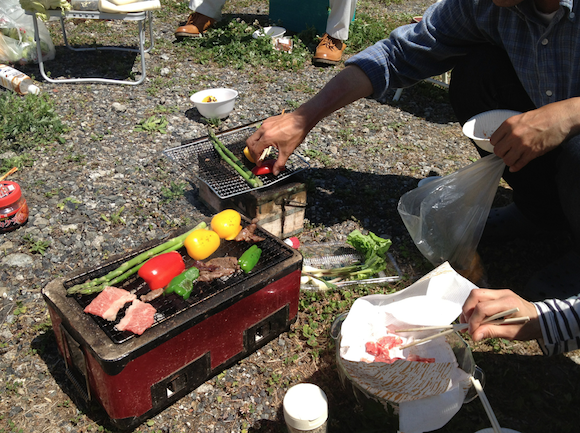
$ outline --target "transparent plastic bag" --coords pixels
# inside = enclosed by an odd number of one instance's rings
[[[420,252],[436,267],[448,260],[455,270],[475,283],[483,277],[483,270],[477,252],[477,248],[505,165],[502,159],[492,154],[478,160],[454,173],[430,182],[403,195],[398,203],[398,210],[409,233]]]
[[[31,62],[38,63],[38,59],[34,37],[34,32],[33,17],[25,14],[24,10],[21,6],[19,0],[3,0],[0,4],[0,62],[7,63],[18,64],[22,65]],[[42,21],[38,21],[38,25],[42,57],[44,61],[54,59],[55,53],[55,49],[46,25]]]

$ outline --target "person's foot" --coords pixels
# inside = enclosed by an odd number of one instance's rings
[[[325,33],[322,38],[318,46],[314,55],[313,60],[316,63],[332,65],[338,64],[341,60],[343,52],[346,46],[346,44],[340,40],[332,37]]]
[[[175,34],[176,37],[198,37],[202,35],[207,29],[215,23],[215,20],[199,13],[195,12],[196,13],[191,13],[185,25],[177,28]]]

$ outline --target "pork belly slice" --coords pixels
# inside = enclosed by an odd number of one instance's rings
[[[126,311],[124,316],[116,327],[120,331],[124,331],[126,330],[138,335],[141,335],[144,331],[152,326],[154,322],[154,317],[156,310],[151,304],[135,299]]]
[[[131,302],[136,299],[137,296],[123,289],[116,288],[108,285],[90,304],[85,307],[84,312],[99,316],[109,321],[115,321],[118,312],[126,303]]]

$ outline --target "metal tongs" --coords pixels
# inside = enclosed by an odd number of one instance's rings
[[[440,329],[446,329],[446,330],[424,338],[416,340],[408,344],[402,346],[399,348],[403,349],[414,346],[457,331],[468,328],[469,324],[467,323],[462,323],[458,324],[454,324],[438,326],[429,326],[396,330],[395,333],[408,332],[413,332]],[[505,318],[505,316],[519,312],[518,307],[495,314],[482,321],[482,323],[496,325],[527,323],[530,319],[528,316],[522,317]]]

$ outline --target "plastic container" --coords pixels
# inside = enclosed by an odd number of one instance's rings
[[[25,224],[28,221],[29,211],[27,203],[22,193],[20,187],[17,183],[9,181],[0,181],[0,233],[8,232],[16,229]]]
[[[35,85],[33,83],[30,77],[14,68],[8,65],[0,64],[0,84],[6,88],[12,90],[21,95],[26,95],[27,93],[38,94],[40,93],[40,89]]]
[[[284,417],[289,433],[301,433],[305,432],[312,433],[327,433],[328,407],[328,401],[324,391],[316,385],[308,383],[303,383],[294,386],[288,390],[284,398],[283,403]]]

